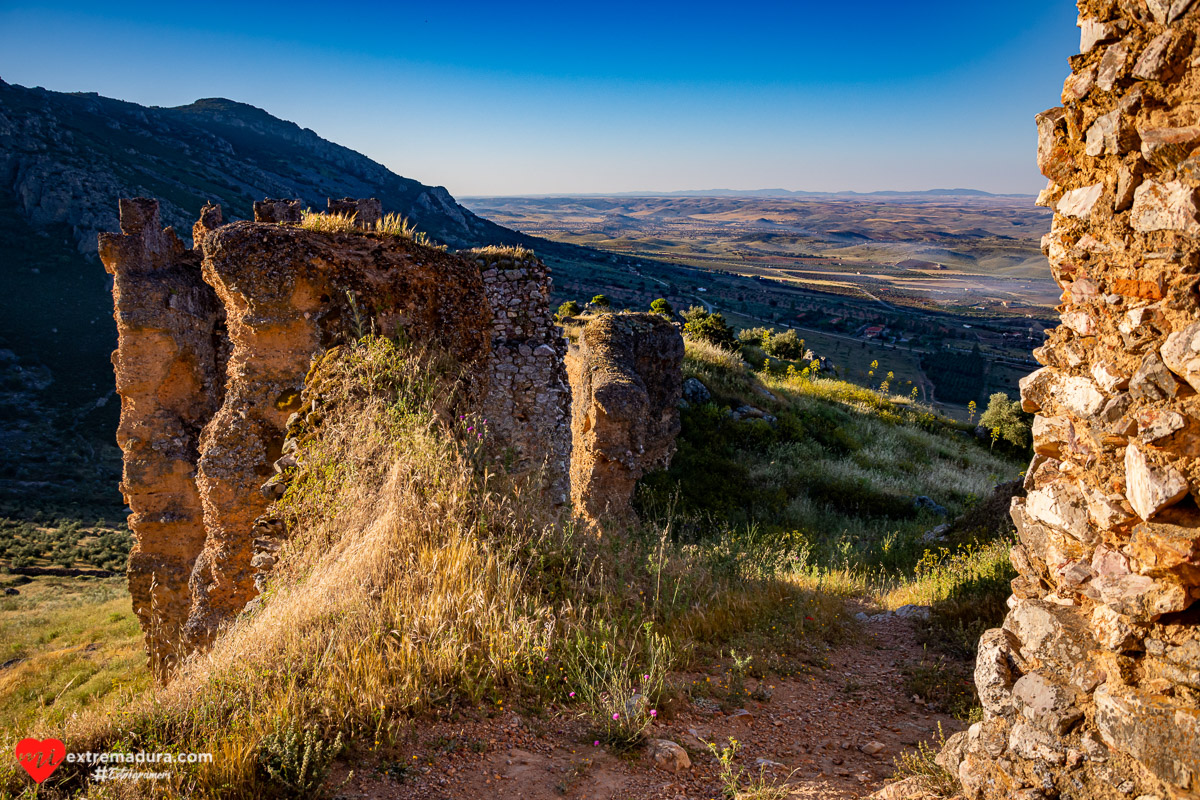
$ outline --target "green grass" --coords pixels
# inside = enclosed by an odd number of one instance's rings
[[[961,430],[962,426],[904,398],[890,397],[841,380],[810,380],[754,370],[733,353],[688,340],[684,374],[699,379],[712,391],[713,403],[684,409],[677,453],[669,469],[643,479],[638,500],[643,514],[656,520],[671,519],[677,538],[699,540],[712,531],[734,530],[785,546],[809,565],[826,569],[848,567],[873,574],[881,571],[910,581],[930,546],[920,537],[944,520],[913,506],[915,496],[929,496],[955,517],[1021,469],[1019,463],[980,446]],[[734,419],[728,411],[748,404],[776,417],[775,423],[754,418]]]
[[[132,611],[124,578],[98,579],[39,577],[25,580],[8,576],[2,583],[21,592],[15,596],[0,596],[0,711],[0,729],[10,735],[49,731],[74,711],[101,706],[112,698],[143,690],[150,682],[140,628]]]

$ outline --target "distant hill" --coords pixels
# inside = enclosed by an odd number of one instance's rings
[[[109,280],[95,255],[97,231],[118,229],[118,198],[142,195],[160,198],[163,219],[189,241],[191,228],[205,202],[221,203],[227,219],[251,218],[253,201],[266,197],[299,198],[322,210],[328,197],[378,197],[386,211],[403,214],[435,239],[456,248],[488,244],[531,244],[542,250],[570,247],[542,242],[487,221],[458,204],[446,190],[399,176],[363,155],[255,107],[223,98],[205,99],[177,108],[146,107],[93,94],[67,94],[0,83],[0,293],[5,311],[0,317],[0,500],[15,491],[42,498],[57,491],[78,494],[77,477],[64,477],[63,461],[79,463],[92,445],[64,446],[62,435],[72,432],[89,441],[112,444],[117,412],[109,357],[116,344]]]
[[[1013,198],[1034,197],[1034,195],[1016,194],[995,194],[980,190],[960,188],[950,189],[935,189],[911,191],[887,191],[861,192],[850,191],[834,192],[816,192],[776,188],[772,189],[738,190],[728,189],[622,192],[612,193],[540,194],[525,196],[554,198],[561,197],[612,197],[616,198],[657,197],[749,197],[772,198],[802,197],[811,198],[851,198],[855,197],[904,199],[909,198],[951,197],[960,198],[991,198],[996,197]]]

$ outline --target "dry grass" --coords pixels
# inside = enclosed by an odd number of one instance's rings
[[[473,248],[459,252],[463,255],[472,260],[482,259],[489,263],[507,260],[514,261],[529,261],[536,257],[534,251],[524,247],[512,245],[490,245],[482,247]]]
[[[415,225],[405,217],[392,213],[385,214],[377,223],[363,227],[356,226],[357,213],[350,214],[318,212],[305,209],[302,213],[300,227],[307,230],[325,233],[377,233],[383,235],[406,239],[423,246],[444,249],[446,247],[436,245],[425,232],[417,230]]]
[[[213,762],[183,769],[156,793],[206,797],[269,797],[281,790],[266,765],[300,760],[298,753],[277,755],[280,741],[332,742],[340,735],[368,750],[387,745],[416,713],[457,703],[494,710],[510,696],[595,720],[598,734],[615,695],[641,693],[653,707],[672,693],[665,676],[696,653],[737,639],[739,649],[818,646],[846,634],[842,596],[763,542],[730,541],[708,546],[671,544],[668,531],[640,527],[621,536],[582,537],[568,524],[559,524],[537,494],[482,470],[478,440],[458,414],[455,368],[429,353],[405,352],[389,341],[369,337],[324,365],[325,422],[302,451],[301,464],[279,508],[293,531],[261,602],[238,618],[208,653],[187,661],[171,683],[80,714],[61,728],[41,726],[42,735],[62,734],[69,750],[166,749],[214,753]],[[145,783],[88,786],[92,796],[133,796],[152,789]],[[83,788],[78,775],[62,769],[43,790],[73,793]],[[605,737],[617,746],[637,743],[644,717]],[[0,775],[0,791],[24,785],[11,771]]]

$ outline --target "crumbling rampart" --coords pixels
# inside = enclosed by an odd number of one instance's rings
[[[267,200],[255,204],[256,220],[223,224],[219,207],[207,206],[193,232],[195,250],[186,250],[171,230],[161,230],[156,200],[122,200],[122,234],[101,234],[100,247],[106,268],[114,275],[114,302],[120,337],[114,363],[123,408],[119,442],[125,454],[124,492],[134,512],[130,520],[136,542],[129,569],[131,591],[155,669],[164,676],[178,656],[205,644],[256,595],[254,540],[266,529],[279,534],[263,516],[281,484],[272,481],[273,464],[281,458],[289,417],[301,407],[304,380],[313,358],[336,344],[370,332],[439,345],[462,364],[467,397],[490,421],[491,431],[510,473],[543,468],[549,487],[564,496],[570,439],[567,433],[568,393],[561,355],[564,348],[549,310],[549,275],[533,255],[485,250],[465,257],[372,229],[381,216],[378,200],[330,200],[331,212],[353,217],[357,230],[328,232],[298,227],[302,212],[296,200]]]
[[[567,363],[572,397],[572,425],[571,494],[576,513],[593,524],[605,519],[621,522],[630,518],[633,495],[637,480],[648,471],[667,467],[675,451],[675,441],[681,427],[678,405],[682,395],[683,338],[674,325],[656,314],[604,314],[589,322],[583,329]]]
[[[1015,500],[1011,511],[1020,539],[1011,556],[1018,573],[1004,626],[982,636],[975,674],[985,719],[951,740],[942,759],[955,768],[969,798],[1200,798],[1200,453],[1200,206],[1200,60],[1196,49],[1200,7],[1189,0],[1080,0],[1081,52],[1063,89],[1063,106],[1038,115],[1038,162],[1050,182],[1039,201],[1057,211],[1043,246],[1063,292],[1062,323],[1035,354],[1044,367],[1021,381],[1023,407],[1034,413],[1035,457],[1026,475],[1027,498]]]

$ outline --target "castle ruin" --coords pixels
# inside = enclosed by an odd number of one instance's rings
[[[114,302],[119,338],[113,361],[123,408],[117,440],[126,456],[122,489],[130,506],[135,543],[129,566],[130,589],[155,674],[165,679],[183,656],[202,648],[257,595],[283,535],[267,510],[284,487],[275,474],[293,415],[302,408],[305,377],[314,358],[335,345],[372,332],[438,346],[461,364],[467,403],[487,421],[496,445],[497,468],[536,479],[553,505],[567,504],[571,472],[586,480],[588,468],[571,466],[571,393],[564,362],[567,347],[550,309],[550,276],[544,264],[527,251],[492,247],[458,254],[376,230],[383,215],[378,200],[330,199],[329,213],[352,218],[355,230],[328,232],[304,228],[299,201],[270,199],[255,203],[255,220],[225,223],[219,206],[206,206],[193,230],[194,249],[187,249],[172,229],[161,229],[157,200],[121,200],[121,234],[100,234],[101,261],[114,278]],[[679,373],[683,341],[672,327],[675,342],[673,370]],[[652,461],[665,466],[664,447],[656,444]],[[626,330],[621,347],[633,347]]]
[[[1037,116],[1039,166],[1050,181],[1038,202],[1055,209],[1053,228],[1042,243],[1062,292],[1061,324],[1034,354],[1044,366],[1020,382],[1023,408],[1034,413],[1034,459],[1026,474],[1027,497],[1014,500],[1011,513],[1020,537],[1011,558],[1018,572],[1003,627],[983,634],[974,675],[984,711],[984,719],[951,739],[938,760],[956,772],[968,798],[1200,798],[1200,465],[1200,155],[1200,6],[1189,0],[1080,0],[1081,46],[1058,107]]]

